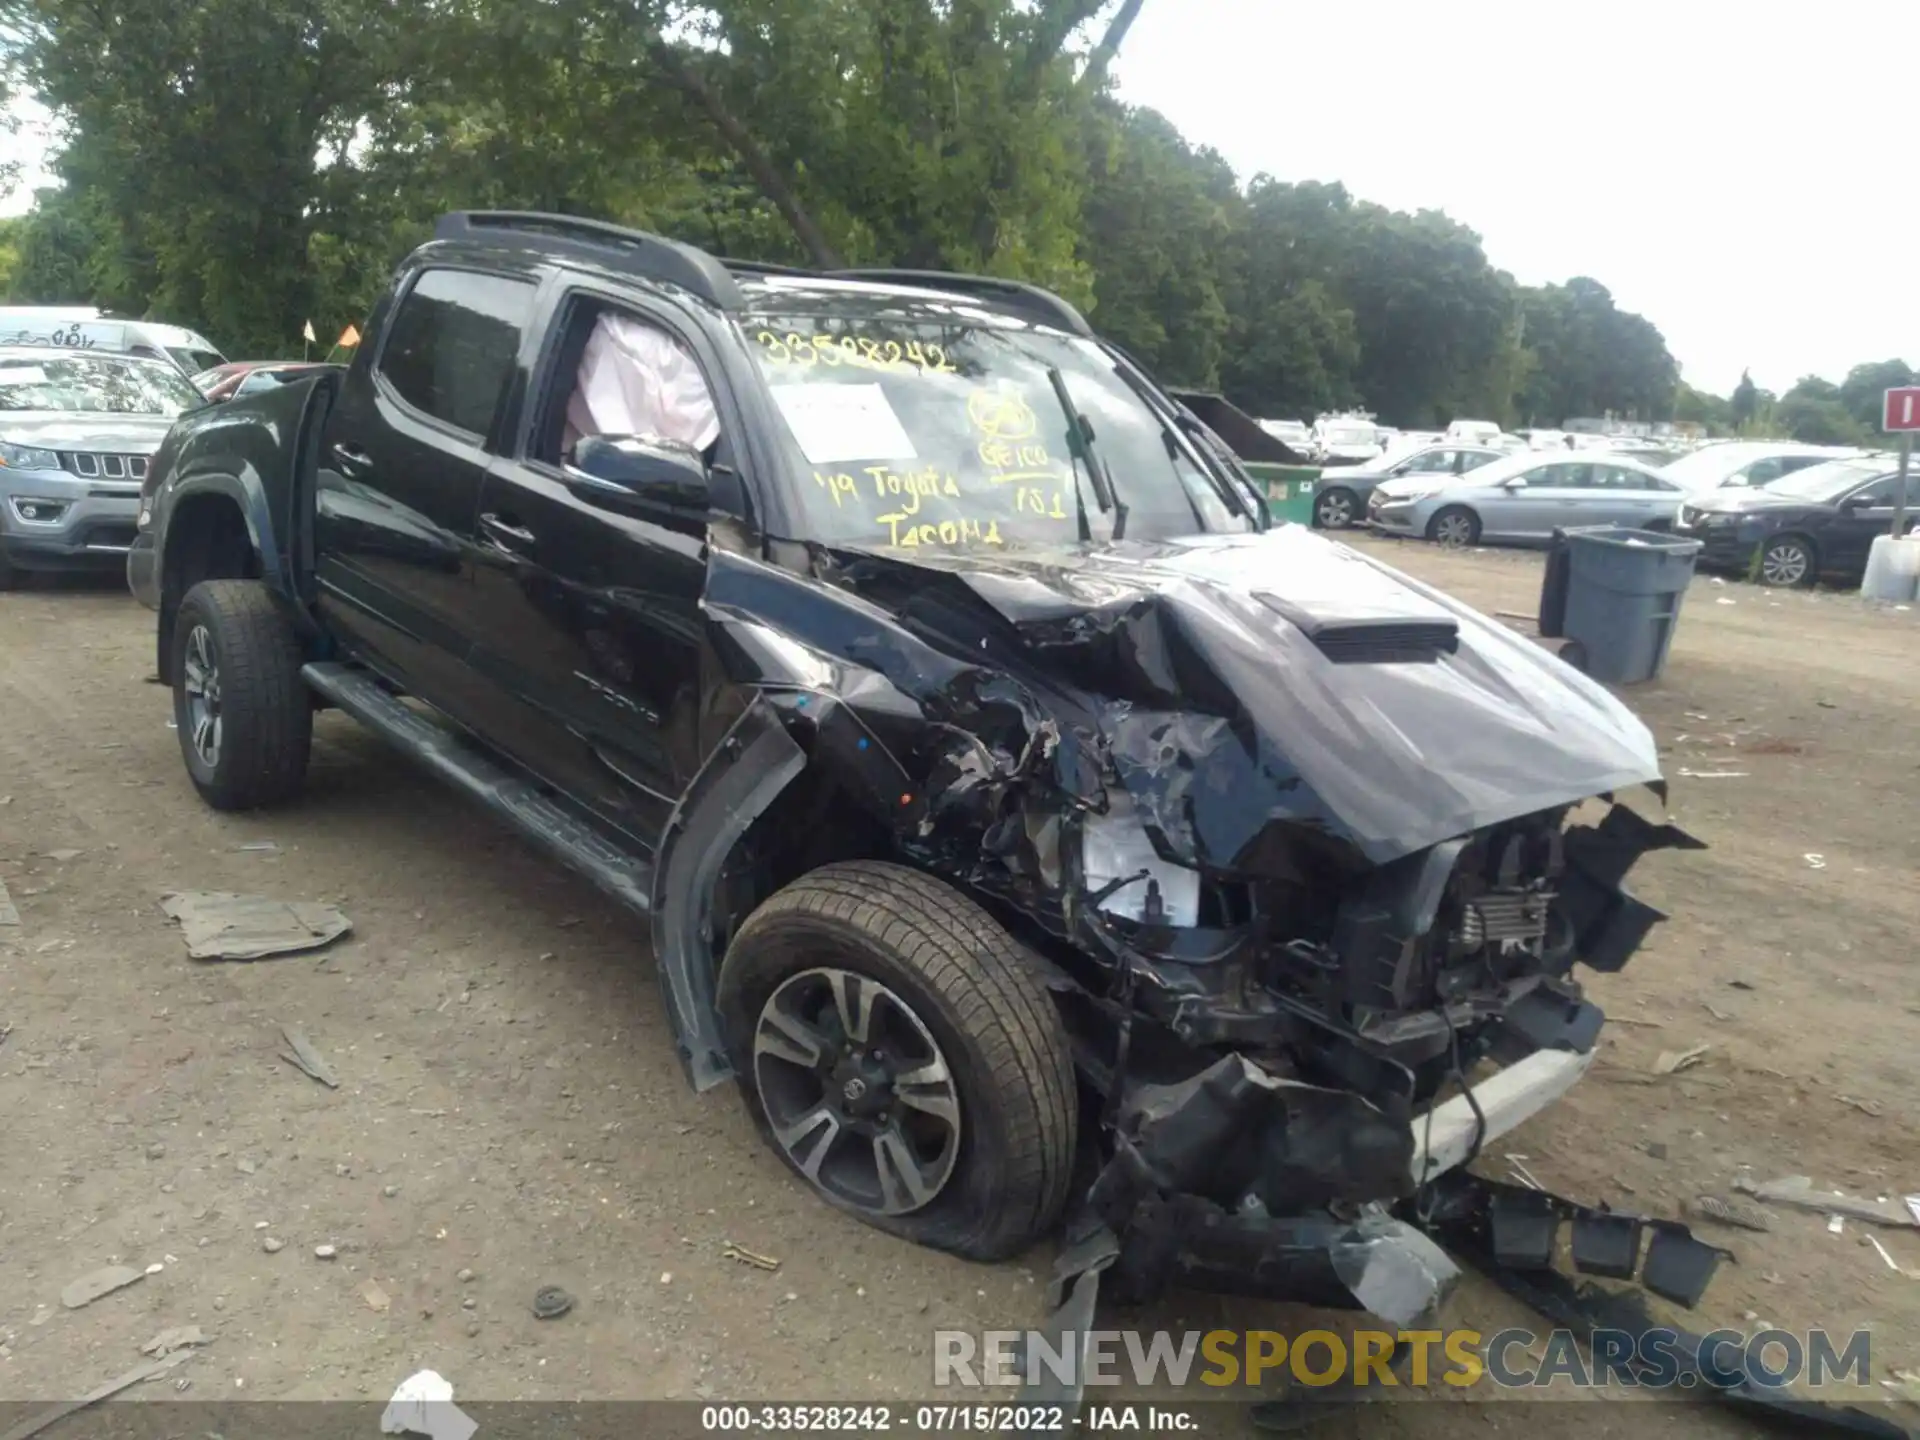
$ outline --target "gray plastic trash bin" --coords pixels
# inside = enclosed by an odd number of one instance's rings
[[[1656,678],[1662,672],[1701,543],[1663,533],[1622,527],[1593,527],[1565,531],[1564,636],[1579,641],[1586,651],[1586,672],[1596,679],[1617,683],[1638,683]]]

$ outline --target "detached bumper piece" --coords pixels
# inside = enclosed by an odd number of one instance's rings
[[[1684,1307],[1693,1308],[1704,1294],[1726,1251],[1694,1238],[1687,1226],[1678,1222],[1595,1208],[1524,1187],[1457,1173],[1439,1178],[1424,1209],[1426,1231],[1452,1250],[1489,1263],[1495,1270],[1537,1272],[1552,1269],[1563,1224],[1570,1227],[1570,1253],[1576,1271],[1621,1281],[1637,1278],[1649,1291]],[[1643,1241],[1649,1233],[1653,1237],[1642,1258]]]
[[[1893,1419],[1856,1406],[1797,1398],[1747,1371],[1744,1356],[1726,1345],[1708,1356],[1706,1337],[1667,1325],[1651,1314],[1642,1295],[1578,1282],[1556,1270],[1509,1268],[1490,1262],[1483,1267],[1495,1284],[1557,1326],[1583,1335],[1596,1330],[1615,1330],[1635,1336],[1634,1354],[1644,1354],[1651,1348],[1642,1338],[1659,1335],[1677,1367],[1675,1382],[1682,1391],[1702,1391],[1759,1418],[1791,1423],[1777,1427],[1777,1434],[1828,1434],[1873,1437],[1877,1440],[1913,1440],[1913,1433]]]

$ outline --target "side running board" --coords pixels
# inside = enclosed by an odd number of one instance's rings
[[[549,796],[537,784],[485,754],[450,727],[435,723],[398,699],[364,671],[337,663],[311,663],[302,668],[303,679],[315,691],[438,775],[500,815],[623,904],[644,915],[650,908],[652,865],[649,859],[613,844]]]

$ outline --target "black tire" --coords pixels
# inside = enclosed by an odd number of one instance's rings
[[[1809,537],[1789,533],[1770,537],[1762,542],[1756,554],[1755,575],[1761,585],[1773,588],[1803,588],[1813,585],[1818,580],[1819,566],[1817,550]]]
[[[1443,508],[1432,517],[1426,529],[1426,538],[1431,541],[1467,546],[1477,545],[1481,535],[1481,523],[1479,518],[1469,507],[1452,505]],[[1453,529],[1464,521],[1464,528],[1457,531],[1460,538],[1448,540],[1444,533]]]
[[[828,864],[766,899],[732,938],[718,979],[718,1002],[744,1099],[762,1138],[823,1198],[869,1223],[907,1239],[976,1260],[999,1260],[1019,1252],[1053,1230],[1068,1196],[1077,1137],[1078,1104],[1070,1049],[1056,1009],[1016,941],[975,903],[946,884],[903,866],[865,861]],[[953,1158],[938,1190],[917,1209],[898,1214],[852,1200],[809,1176],[777,1136],[770,1110],[815,1103],[779,1095],[789,1077],[822,1090],[818,1107],[854,1104],[850,1087],[842,1095],[831,1051],[811,1070],[778,1055],[764,1062],[755,1052],[769,1002],[833,971],[874,982],[910,1008],[936,1044],[958,1098]],[[856,1128],[843,1112],[819,1147],[860,1154],[843,1136]],[[838,1016],[823,1013],[814,1018],[828,1033]],[[869,1138],[868,1154],[878,1166],[880,1145]],[[808,1163],[827,1169],[809,1145]]]
[[[20,589],[24,582],[24,573],[11,562],[5,552],[4,547],[0,545],[0,593]]]
[[[311,745],[312,703],[300,674],[303,650],[290,620],[266,587],[257,581],[217,580],[197,584],[182,601],[174,628],[171,652],[175,717],[183,758],[195,787],[210,806],[223,811],[247,810],[280,803],[294,797],[303,785]],[[209,664],[212,670],[212,702],[209,710],[204,676]],[[205,738],[195,728],[205,720],[211,725]],[[192,652],[199,681],[187,663]],[[203,739],[211,741],[210,753],[202,752]]]
[[[1335,530],[1350,528],[1357,523],[1363,512],[1357,494],[1344,486],[1334,486],[1316,495],[1314,501],[1313,516],[1315,525],[1322,529]]]

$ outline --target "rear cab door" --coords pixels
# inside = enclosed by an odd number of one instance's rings
[[[374,350],[355,357],[322,433],[315,496],[315,576],[322,613],[358,658],[457,718],[485,731],[468,665],[473,597],[472,545],[481,483],[534,311],[537,274],[429,260],[401,277],[385,311],[373,320]]]

